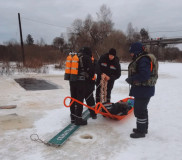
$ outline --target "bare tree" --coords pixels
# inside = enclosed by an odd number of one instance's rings
[[[141,36],[139,32],[135,31],[133,35],[133,40],[134,42],[139,41],[141,41]]]
[[[40,46],[45,46],[46,43],[45,42],[43,38],[41,36],[40,40],[37,41],[37,44]]]
[[[10,39],[9,41],[5,42],[2,43],[7,46],[11,46],[18,45],[19,44],[17,40],[15,39]]]
[[[77,34],[78,35],[80,35],[83,29],[83,23],[81,19],[77,19],[73,22],[72,29],[73,27],[73,32]]]
[[[86,33],[87,31],[88,35],[91,29],[93,24],[93,20],[91,15],[90,14],[88,15],[87,16],[84,22],[82,23],[84,23],[83,26]]]
[[[128,24],[127,31],[127,39],[129,43],[132,43],[136,41],[140,41],[141,40],[141,36],[139,32],[138,33],[137,28],[134,28],[131,22]]]
[[[63,47],[64,43],[64,39],[60,37],[55,37],[57,38],[54,38],[53,42],[53,46],[54,46],[60,49]]]
[[[113,24],[114,25],[112,21],[112,14],[109,7],[108,8],[105,4],[101,6],[99,12],[97,13],[98,21],[99,19],[98,24],[99,22],[100,35],[102,38],[103,39],[107,37],[111,32],[113,28]]]
[[[96,13],[99,21],[102,21],[106,23],[112,21],[111,18],[112,18],[112,14],[110,8],[108,7],[104,4],[100,7],[100,9],[98,13]]]
[[[133,38],[133,35],[135,31],[131,22],[130,22],[127,27],[127,38],[130,42]]]
[[[75,51],[76,45],[76,34],[72,32],[70,33],[69,33],[68,37],[69,37],[68,41],[68,45],[70,48],[70,49]]]
[[[106,39],[110,36],[113,30],[113,23],[111,18],[112,16],[112,14],[110,10],[106,5],[102,5],[100,8],[99,12],[97,14],[98,20],[94,22],[91,16],[92,15],[87,15],[86,19],[83,21],[80,19],[76,19],[72,25],[72,29],[69,32],[69,41],[70,45],[75,49],[73,50],[77,50],[81,47],[86,46],[84,45],[90,46],[93,50],[102,45]]]

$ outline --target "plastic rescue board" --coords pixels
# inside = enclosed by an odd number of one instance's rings
[[[99,102],[93,108],[71,97],[67,97],[64,99],[64,103],[65,107],[69,107],[71,106],[73,102],[75,102],[79,103],[88,108],[95,111],[96,114],[100,114],[104,116],[105,117],[112,118],[110,119],[120,120],[124,118],[133,111],[134,98],[131,97],[120,100],[123,102],[127,102],[130,106],[132,106],[130,110],[129,110],[127,115],[114,115],[109,112],[105,106],[110,103],[103,104]],[[52,138],[48,141],[48,144],[52,146],[58,147],[64,144],[74,132],[80,128],[80,125],[69,124],[62,130]],[[88,109],[87,109],[83,112],[82,117],[85,121],[86,120],[90,117],[90,113]],[[73,101],[68,105],[66,105],[66,100],[70,99]]]

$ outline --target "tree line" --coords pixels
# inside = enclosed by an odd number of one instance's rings
[[[78,52],[81,47],[85,46],[89,46],[92,50],[95,58],[98,59],[99,56],[107,52],[111,48],[116,48],[117,54],[121,61],[126,61],[130,60],[130,56],[128,52],[130,44],[137,41],[143,41],[151,39],[149,33],[145,28],[141,28],[139,32],[137,28],[133,27],[132,23],[129,23],[127,27],[127,31],[125,34],[123,31],[114,29],[114,24],[112,20],[112,13],[109,7],[102,5],[97,13],[97,20],[94,20],[91,15],[88,14],[84,20],[80,19],[75,19],[68,31],[68,40],[65,39],[62,33],[60,36],[54,38],[51,45],[47,45],[42,38],[35,45],[33,37],[29,34],[27,35],[24,48],[25,48],[25,59],[27,64],[32,64],[33,62],[42,64],[47,63],[54,63],[58,62],[60,63],[65,60],[67,52],[73,51]],[[0,61],[22,61],[21,53],[21,49],[19,44],[10,40],[6,45],[0,45]],[[182,52],[178,48],[172,47],[159,48],[159,46],[150,46],[150,52],[154,53],[156,57],[160,60],[176,60],[181,61],[182,57]]]

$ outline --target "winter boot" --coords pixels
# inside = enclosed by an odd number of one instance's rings
[[[135,133],[139,133],[138,129],[137,128],[133,128],[133,132]],[[147,130],[143,133],[147,134],[148,132],[148,130]]]
[[[139,133],[134,133],[130,134],[130,137],[133,138],[144,138],[145,137],[145,133],[137,132]]]
[[[71,114],[70,113],[71,121],[72,124],[75,123],[75,116]]]
[[[91,119],[97,119],[97,115],[95,114],[93,114],[89,115],[93,118]]]
[[[75,118],[75,125],[87,125],[87,120],[85,120],[80,117],[81,118]]]
[[[94,113],[96,112],[90,111],[90,117],[93,119],[97,119],[97,114]]]

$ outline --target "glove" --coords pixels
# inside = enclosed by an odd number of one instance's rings
[[[132,84],[132,78],[130,77],[126,78],[125,80],[128,84]]]
[[[106,75],[105,78],[106,81],[110,80],[110,77]]]
[[[101,76],[102,79],[105,79],[106,75],[103,73]]]

